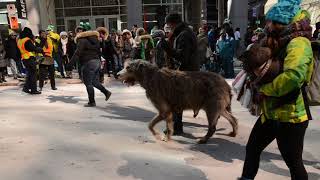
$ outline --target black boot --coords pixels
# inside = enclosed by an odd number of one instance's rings
[[[105,100],[108,101],[111,96],[111,94],[112,94],[109,90],[107,94],[105,94],[106,98]]]
[[[41,92],[39,91],[33,91],[31,92],[30,93],[30,94],[35,95],[41,94]]]
[[[94,102],[90,102],[86,104],[85,103],[84,107],[95,107],[96,105],[96,103]]]

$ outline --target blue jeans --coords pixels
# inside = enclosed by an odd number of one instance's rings
[[[89,101],[89,103],[95,103],[94,92],[94,87],[100,90],[103,94],[107,96],[110,92],[100,83],[99,78],[99,74],[101,63],[99,59],[94,59],[82,65],[82,71],[83,81],[86,87],[88,95]]]

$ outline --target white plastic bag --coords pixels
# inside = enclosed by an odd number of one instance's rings
[[[243,69],[236,77],[233,83],[232,84],[233,90],[237,93],[235,94],[239,94],[239,93],[243,87],[246,81],[247,77],[247,74]]]

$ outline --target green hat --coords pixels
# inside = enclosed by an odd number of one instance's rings
[[[275,21],[284,24],[290,24],[295,16],[299,11],[301,9],[300,4],[301,4],[301,0],[279,0],[278,3],[277,3],[267,12],[266,17],[267,20]]]
[[[56,26],[50,25],[48,25],[47,30],[48,31],[54,31],[55,27]]]
[[[80,26],[86,31],[87,31],[91,30],[91,26],[89,22],[80,22]]]

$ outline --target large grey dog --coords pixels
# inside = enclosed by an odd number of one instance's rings
[[[206,143],[211,136],[215,133],[218,120],[222,115],[224,117],[229,121],[232,126],[233,130],[229,135],[233,137],[237,136],[238,126],[238,121],[231,113],[231,101],[232,97],[231,88],[224,79],[224,78],[217,74],[208,72],[185,72],[170,70],[165,68],[160,69],[154,65],[143,60],[134,60],[127,65],[123,70],[119,72],[120,78],[125,83],[129,85],[134,85],[137,81],[146,91],[147,97],[152,103],[158,111],[160,113],[149,123],[149,128],[152,133],[157,139],[161,139],[160,134],[153,128],[156,124],[165,119],[168,131],[165,137],[165,141],[170,140],[173,132],[173,112],[181,112],[184,110],[194,110],[194,117],[196,117],[202,108],[206,113],[208,122],[208,131],[206,135],[198,141],[201,143]]]

